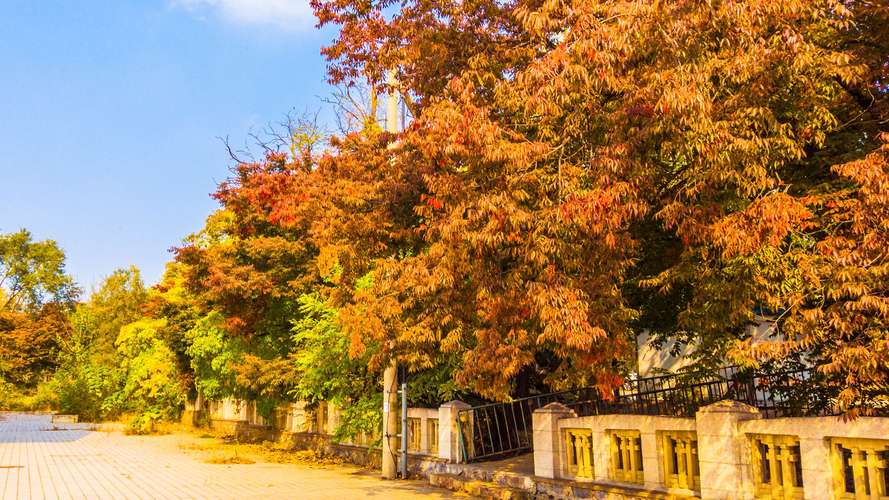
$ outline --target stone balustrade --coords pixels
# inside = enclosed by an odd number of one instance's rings
[[[639,491],[675,498],[732,499],[889,499],[889,417],[863,417],[847,422],[838,417],[764,418],[757,409],[735,401],[724,401],[700,409],[693,418],[638,415],[603,415],[578,417],[570,408],[555,402],[533,412],[533,458],[535,479],[560,481],[576,485],[613,488],[633,497]],[[341,409],[323,402],[310,408],[302,401],[280,407],[268,421],[258,414],[254,403],[231,398],[206,403],[211,422],[274,426],[276,430],[307,436],[338,446],[329,439],[339,424]],[[452,401],[435,408],[408,408],[406,433],[409,453],[440,463],[460,464],[466,460],[457,425],[460,411],[470,407],[461,401]],[[376,436],[359,436],[341,445],[369,456]]]
[[[724,401],[700,409],[694,418],[682,418],[635,415],[611,415],[579,417],[568,407],[555,403],[535,411],[533,417],[534,465],[537,477],[641,489],[681,497],[711,499],[797,498],[806,499],[881,499],[889,496],[889,418],[864,417],[848,422],[836,417],[764,419],[755,408],[733,401]]]
[[[322,435],[332,435],[338,425],[342,409],[323,401],[309,408],[306,402],[294,402],[278,408],[268,420],[257,412],[255,402],[229,398],[216,401],[207,401],[206,409],[211,423],[238,422],[248,425],[272,426],[281,431],[293,433],[306,433]],[[462,462],[457,434],[457,420],[459,410],[470,407],[461,401],[453,401],[436,408],[408,408],[408,451],[412,454],[438,458],[455,463]],[[375,441],[374,436],[361,435],[342,443],[355,446],[366,446]]]

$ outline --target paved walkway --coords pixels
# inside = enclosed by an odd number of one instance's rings
[[[0,414],[0,499],[82,498],[97,499],[116,498],[172,499],[181,498],[242,499],[255,498],[278,499],[332,499],[343,500],[355,498],[402,499],[438,499],[450,497],[450,492],[429,487],[420,482],[384,482],[375,475],[348,467],[318,467],[306,465],[261,463],[236,465],[221,465],[205,463],[199,454],[185,452],[179,446],[182,436],[141,437],[127,436],[117,433],[89,431],[87,425],[61,424],[54,430],[49,417],[41,415]]]

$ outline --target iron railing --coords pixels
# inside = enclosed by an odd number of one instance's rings
[[[838,414],[835,391],[813,370],[808,368],[766,373],[755,373],[734,367],[725,367],[715,371],[682,373],[628,380],[624,385],[614,390],[610,398],[602,398],[595,388],[584,388],[516,399],[510,402],[484,404],[458,412],[459,438],[464,460],[471,461],[493,458],[529,451],[532,447],[532,415],[535,410],[553,402],[559,402],[571,408],[580,416],[616,414],[633,414],[693,417],[699,408],[727,399],[741,401],[759,409],[765,418],[796,416],[814,416]]]
[[[727,398],[741,401],[757,408],[765,418],[838,415],[842,412],[836,405],[838,392],[835,386],[828,384],[818,372],[812,369],[805,368],[771,373],[762,373],[740,372],[734,377]]]
[[[682,373],[627,380],[622,386],[615,389],[610,399],[600,398],[577,402],[566,402],[579,416],[613,414],[636,414],[693,417],[698,408],[726,399],[732,394],[732,382],[740,372],[736,367],[725,367],[715,371]]]
[[[459,437],[464,460],[469,461],[525,452],[532,449],[532,415],[535,410],[554,402],[580,404],[593,398],[594,388],[585,388],[577,390],[552,393],[515,399],[511,402],[483,404],[458,412]]]

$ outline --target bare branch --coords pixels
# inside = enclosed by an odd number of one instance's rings
[[[231,146],[230,141],[228,136],[224,137],[217,136],[217,139],[221,141],[226,149],[229,156],[232,160],[239,164],[247,164],[253,162],[253,159],[249,152],[239,151],[241,150],[235,151]],[[238,155],[239,153],[243,155],[247,156],[250,161],[245,161],[241,159]]]

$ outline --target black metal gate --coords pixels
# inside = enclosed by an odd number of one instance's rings
[[[458,412],[458,438],[464,461],[473,461],[522,453],[532,449],[532,415],[534,411],[550,403],[556,402],[580,405],[592,403],[598,396],[592,387],[577,390],[552,393],[516,399],[506,403],[493,403],[476,406]]]

